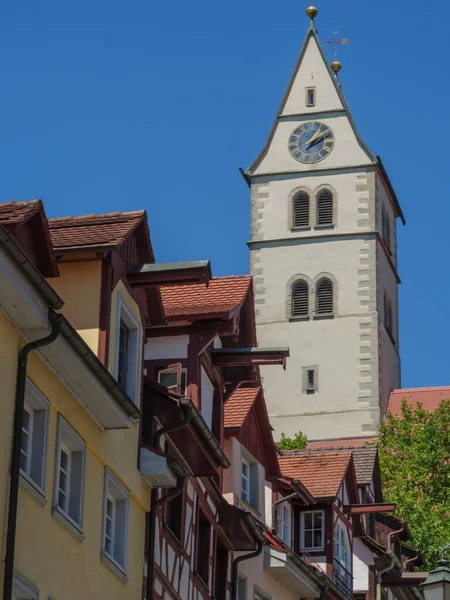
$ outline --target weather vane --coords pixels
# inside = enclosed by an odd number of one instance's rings
[[[336,77],[341,68],[341,63],[337,60],[338,52],[338,45],[349,45],[349,38],[337,38],[339,32],[336,30],[333,32],[335,37],[334,40],[326,40],[325,43],[328,44],[332,44],[334,47],[334,62],[330,65]]]
[[[337,60],[338,50],[338,46],[341,45],[348,45],[349,43],[349,39],[347,38],[340,38],[339,40],[338,36],[337,38],[339,31],[336,30],[332,33],[334,33],[335,39],[333,40],[326,40],[325,43],[334,45],[334,59]]]

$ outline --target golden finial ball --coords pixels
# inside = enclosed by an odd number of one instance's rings
[[[306,13],[309,18],[313,19],[317,16],[318,12],[318,9],[314,6],[311,5],[306,9]]]
[[[342,66],[340,62],[336,60],[332,62],[330,66],[331,66],[331,70],[335,73],[337,73],[341,70]]]

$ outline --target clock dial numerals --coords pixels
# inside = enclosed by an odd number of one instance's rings
[[[309,121],[303,123],[294,130],[289,137],[288,146],[289,151],[294,158],[300,162],[310,164],[318,162],[322,160],[328,156],[334,147],[335,141],[334,135],[330,127],[324,123],[317,121]]]

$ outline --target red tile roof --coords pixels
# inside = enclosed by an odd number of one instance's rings
[[[332,449],[345,448],[350,449],[358,447],[363,447],[369,444],[377,442],[378,438],[374,436],[369,437],[341,438],[330,439],[326,440],[320,440],[308,442],[307,449]]]
[[[23,222],[36,213],[42,208],[43,204],[41,200],[37,199],[35,200],[20,202],[11,202],[0,204],[0,223],[5,226],[14,226],[22,222]]]
[[[414,388],[393,390],[390,394],[387,411],[395,415],[401,415],[401,410],[402,400],[405,399],[410,406],[414,407],[420,402],[426,411],[433,411],[438,408],[442,400],[450,400],[450,386],[443,386],[441,387],[434,387]]]
[[[161,296],[166,317],[170,318],[194,315],[210,315],[216,313],[228,313],[239,307],[245,298],[251,283],[251,275],[241,276],[218,277],[211,279],[208,288],[203,284],[198,284],[178,286],[172,286],[161,288]]]
[[[226,403],[224,409],[224,427],[241,427],[245,420],[260,391],[260,387],[250,388],[242,387],[244,388],[238,388],[230,397]]]
[[[95,214],[73,217],[65,217],[49,219],[49,226],[53,247],[57,250],[80,247],[119,246],[125,239],[146,216],[145,211],[135,211],[133,212],[118,212],[99,215]]]
[[[288,452],[278,458],[282,475],[289,478],[300,480],[314,498],[332,498],[336,497],[352,456],[352,452],[332,452],[297,454]]]

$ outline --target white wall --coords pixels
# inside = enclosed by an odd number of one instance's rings
[[[149,338],[145,346],[144,357],[145,360],[153,360],[171,358],[178,359],[183,359],[188,357],[188,353],[189,335],[184,335],[182,336],[175,336],[163,337]]]
[[[353,539],[353,587],[354,591],[369,591],[369,567],[374,564],[373,552],[369,550],[362,541],[357,538]]]

